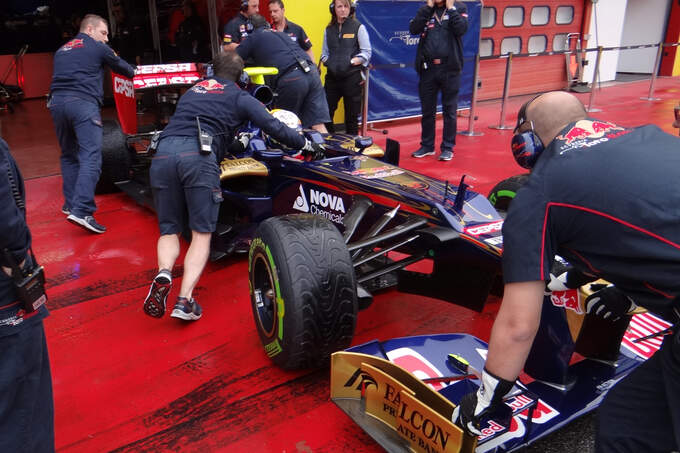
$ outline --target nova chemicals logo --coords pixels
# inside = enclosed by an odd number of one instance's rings
[[[302,185],[299,186],[300,195],[296,199],[292,208],[303,212],[309,212],[309,207]]]
[[[322,216],[335,223],[342,224],[346,211],[344,205],[344,201],[341,196],[330,194],[323,191],[312,189],[309,190],[309,199],[306,195],[304,189],[301,184],[299,187],[300,195],[295,200],[293,204],[293,209],[303,212]]]

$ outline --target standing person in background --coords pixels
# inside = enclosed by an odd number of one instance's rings
[[[330,133],[334,132],[333,117],[339,101],[343,97],[345,110],[345,133],[352,135],[358,135],[358,117],[361,111],[362,93],[362,86],[364,82],[363,68],[368,66],[372,51],[368,33],[365,27],[354,18],[355,6],[348,0],[336,0],[331,3],[330,8],[332,19],[325,31],[321,59],[327,68],[327,72],[325,80],[325,90],[331,121],[326,125]]]
[[[311,48],[312,44],[310,40],[302,27],[288,20],[285,16],[285,10],[283,0],[269,0],[269,11],[272,22],[272,29],[279,32],[283,32],[289,35],[293,41],[297,42],[302,49],[306,52],[312,62],[315,60],[314,54]]]
[[[452,159],[457,129],[457,101],[460,84],[460,76],[463,66],[463,52],[462,37],[468,29],[467,9],[464,3],[452,0],[427,0],[427,4],[421,7],[409,24],[409,32],[414,35],[421,35],[417,50],[415,68],[419,75],[419,95],[421,103],[421,147],[412,153],[412,157],[419,158],[434,154],[437,95],[441,91],[444,125],[439,161],[448,161]]]
[[[252,16],[259,13],[259,0],[241,0],[241,4],[239,14],[226,24],[224,28],[223,41],[223,50],[235,50],[238,45],[251,33],[253,29],[250,20]]]
[[[207,34],[202,21],[198,15],[195,5],[189,0],[184,0],[183,5],[183,14],[185,18],[178,26],[175,36],[175,42],[177,47],[179,60],[183,62],[204,62],[208,60],[207,50],[208,48],[207,39]]]
[[[104,233],[107,229],[92,217],[96,208],[94,197],[95,188],[101,172],[102,158],[101,154],[103,133],[100,110],[103,96],[102,83],[106,66],[132,79],[135,70],[117,55],[108,45],[108,26],[106,20],[96,15],[90,14],[83,17],[78,35],[55,52],[48,105],[61,149],[61,167],[63,182],[64,203],[62,210],[69,221],[95,233]]]
[[[54,453],[54,412],[51,373],[43,323],[43,319],[49,315],[44,303],[29,313],[25,304],[20,301],[13,280],[13,263],[19,267],[21,272],[34,272],[35,264],[29,251],[31,247],[31,235],[26,221],[24,184],[16,164],[5,141],[0,138],[0,265],[2,269],[0,273],[0,452]]]

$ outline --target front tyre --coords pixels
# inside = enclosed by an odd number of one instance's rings
[[[487,198],[502,217],[505,217],[509,208],[510,204],[516,195],[517,191],[523,186],[525,185],[529,177],[529,174],[520,174],[501,181],[492,188]]]
[[[279,366],[285,369],[296,369],[322,366],[327,364],[332,353],[346,348],[350,345],[355,329],[357,310],[356,283],[352,261],[342,236],[332,223],[323,217],[311,215],[290,215],[268,219],[259,225],[249,251],[249,277],[252,309],[257,329],[266,353]]]

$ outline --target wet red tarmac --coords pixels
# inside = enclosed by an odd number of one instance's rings
[[[248,293],[246,259],[238,256],[208,265],[196,292],[205,312],[200,322],[188,323],[166,317],[160,320],[143,315],[142,302],[156,269],[155,244],[158,234],[154,214],[120,193],[98,196],[97,220],[109,228],[105,235],[93,235],[68,223],[60,210],[62,203],[57,144],[51,120],[42,100],[28,100],[18,106],[15,115],[0,111],[0,129],[27,180],[28,217],[34,239],[34,252],[47,271],[50,316],[45,322],[54,380],[57,450],[67,452],[124,451],[334,452],[338,451],[373,452],[381,449],[329,401],[329,370],[285,372],[273,366],[264,353],[254,327]],[[463,173],[472,177],[473,190],[486,194],[497,181],[521,172],[508,151],[511,132],[487,128],[499,122],[500,103],[487,101],[478,107],[475,130],[485,135],[477,137],[458,136],[454,159],[444,164],[434,156],[416,160],[409,156],[419,145],[419,122],[381,123],[402,145],[401,166],[456,183]],[[420,334],[467,332],[486,340],[499,301],[490,300],[484,313],[477,313],[435,300],[390,291],[377,296],[372,306],[359,314],[354,345],[370,340]],[[592,116],[627,126],[655,123],[668,132],[678,134],[671,126],[674,106],[680,99],[680,78],[657,79],[655,94],[661,101],[639,100],[648,94],[649,82],[645,81],[607,87],[597,92],[595,106],[604,110]],[[528,97],[511,99],[505,123],[512,125],[518,108]],[[383,145],[385,136],[372,132],[377,144]],[[467,118],[459,118],[459,129],[467,129]],[[587,104],[589,94],[579,96]]]

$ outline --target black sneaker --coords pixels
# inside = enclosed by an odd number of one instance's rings
[[[419,158],[435,154],[434,150],[430,150],[423,147],[412,153],[412,157]]]
[[[106,227],[96,222],[93,216],[78,217],[73,214],[68,214],[67,220],[88,230],[100,234],[106,232]]]
[[[178,297],[177,301],[171,314],[171,317],[177,318],[188,321],[191,321],[200,319],[202,315],[202,310],[198,303],[193,299],[189,300],[183,297]]]
[[[70,215],[70,208],[65,204],[64,204],[61,209],[61,212],[66,215]]]
[[[454,156],[452,151],[450,150],[444,150],[446,151],[442,151],[439,157],[439,160],[442,161],[448,161],[452,159],[453,157]]]
[[[157,318],[161,318],[164,314],[166,310],[166,304],[167,298],[172,286],[171,275],[170,270],[162,269],[155,277],[152,283],[148,294],[144,302],[143,307],[144,312],[148,315]]]

